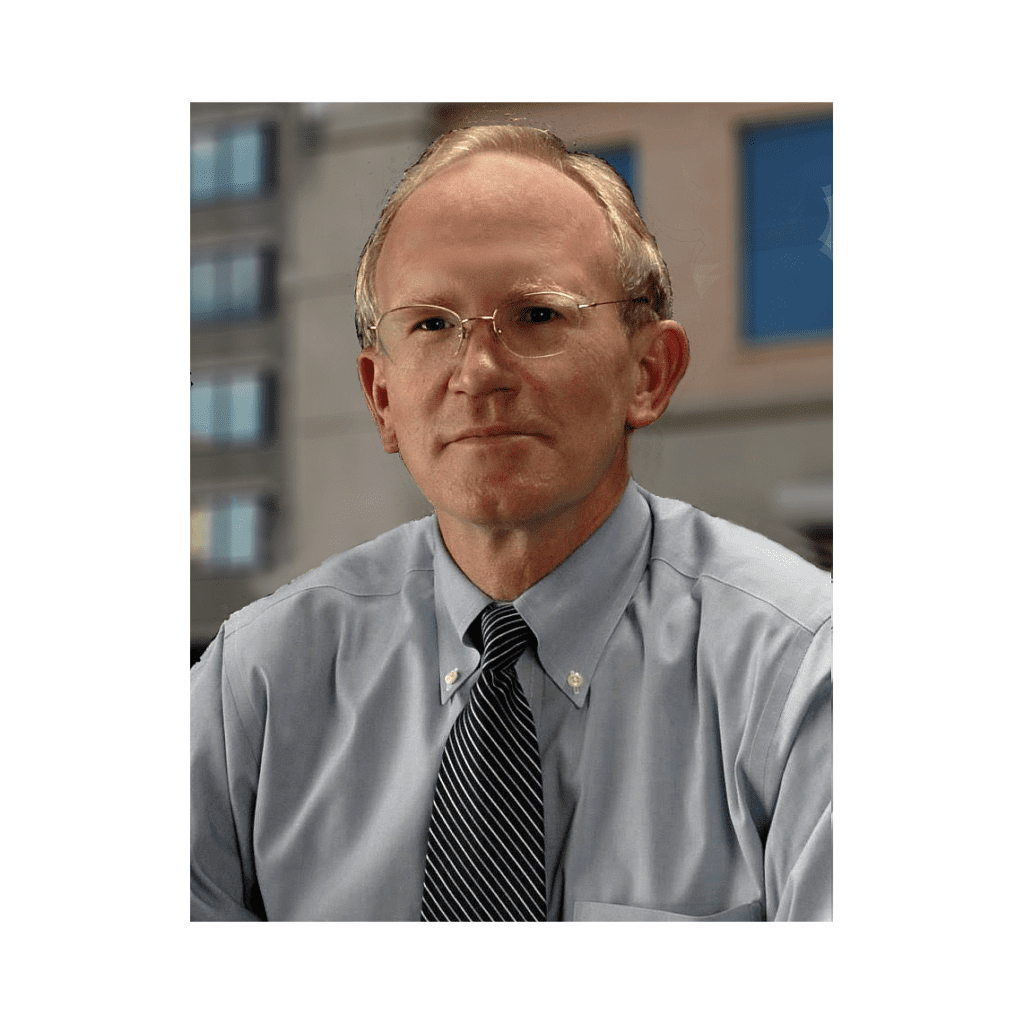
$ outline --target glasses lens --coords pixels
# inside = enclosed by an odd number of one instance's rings
[[[395,363],[404,366],[425,365],[438,357],[442,358],[455,352],[458,346],[460,331],[459,318],[451,311],[441,307],[429,306],[409,306],[388,311],[380,320],[378,326],[378,336],[384,348]]]
[[[500,307],[496,317],[496,326],[506,347],[515,354],[525,357],[538,357],[556,354],[564,350],[570,343],[572,334],[581,327],[582,315],[576,300],[570,296],[559,293],[540,292],[530,294]]]

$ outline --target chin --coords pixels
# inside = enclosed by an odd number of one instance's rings
[[[507,478],[491,487],[477,486],[463,490],[456,494],[444,495],[449,501],[434,505],[440,510],[445,509],[452,518],[486,529],[512,529],[549,518],[574,504],[565,498],[564,487],[548,488],[538,485],[536,479],[525,484]]]
[[[538,518],[538,507],[536,502],[514,500],[508,495],[503,495],[488,499],[481,499],[463,502],[452,511],[453,516],[469,524],[484,528],[497,529],[512,529]]]

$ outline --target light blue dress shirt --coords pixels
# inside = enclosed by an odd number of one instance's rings
[[[613,514],[574,554],[513,602],[538,638],[516,665],[537,724],[543,771],[549,920],[710,921],[831,920],[831,582],[827,574],[758,535],[676,501],[655,497],[631,482]],[[446,551],[433,516],[342,554],[230,617],[192,672],[192,920],[418,920],[428,820],[443,745],[476,680],[480,656],[468,638],[473,621],[491,600],[463,575]]]

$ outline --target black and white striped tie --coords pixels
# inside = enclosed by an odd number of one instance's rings
[[[532,638],[532,632],[511,604],[490,604],[482,613],[483,654],[481,674],[467,703],[454,724],[443,751],[428,833],[421,921],[542,921],[546,919],[542,778],[537,736],[531,711],[515,672],[515,663]]]

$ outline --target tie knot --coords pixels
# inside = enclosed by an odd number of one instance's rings
[[[511,603],[494,603],[485,608],[481,615],[481,628],[484,646],[481,667],[492,670],[498,670],[515,664],[522,652],[530,643],[533,637],[532,631]]]

